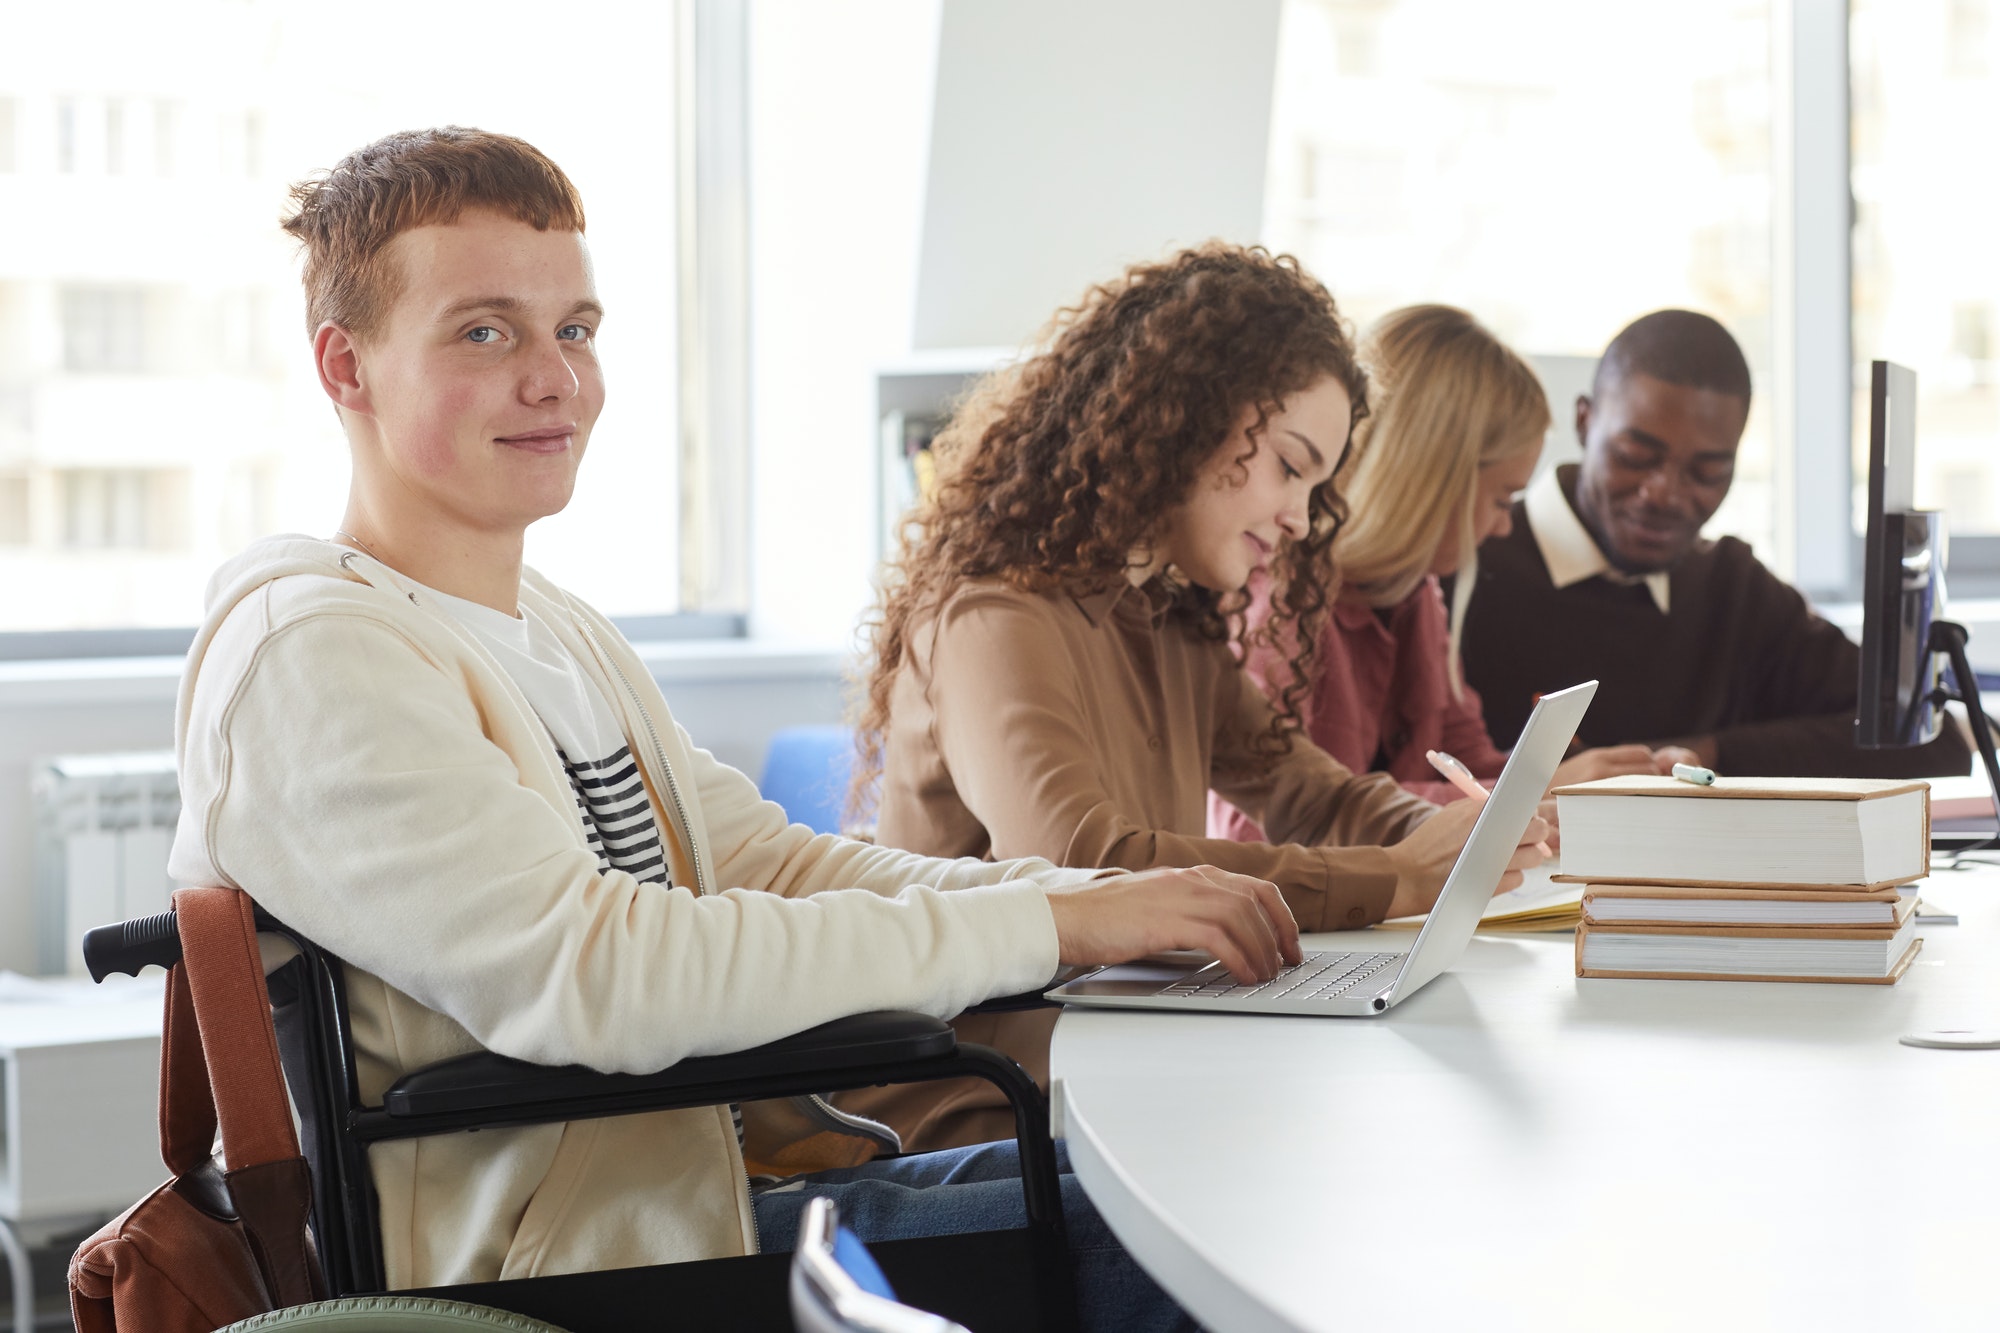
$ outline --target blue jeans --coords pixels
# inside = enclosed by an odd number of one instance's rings
[[[1027,1225],[1017,1145],[1009,1141],[889,1159],[799,1176],[752,1195],[763,1250],[771,1253],[794,1249],[800,1219],[809,1198],[826,1196],[836,1204],[843,1224],[865,1242],[886,1241],[945,1234],[1019,1228]],[[1064,1143],[1056,1146],[1069,1251],[1075,1268],[1080,1323],[1087,1333],[1150,1333],[1154,1330],[1193,1330],[1199,1328],[1132,1258],[1107,1227],[1070,1170]]]

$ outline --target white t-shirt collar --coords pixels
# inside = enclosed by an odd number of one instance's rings
[[[1643,582],[1662,615],[1669,612],[1670,578],[1665,570],[1638,576],[1617,570],[1603,553],[1562,490],[1554,467],[1530,486],[1524,498],[1528,524],[1556,589],[1564,588],[1596,576],[1623,586]]]

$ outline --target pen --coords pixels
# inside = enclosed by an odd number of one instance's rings
[[[1426,751],[1426,757],[1435,770],[1467,796],[1476,800],[1485,800],[1489,793],[1463,764],[1452,755],[1434,749]]]
[[[1715,784],[1717,776],[1713,770],[1700,766],[1677,763],[1672,766],[1672,776],[1676,779],[1696,785],[1711,786]]]
[[[1434,769],[1469,798],[1484,802],[1490,793],[1455,756],[1434,749],[1426,751],[1426,757]],[[1536,845],[1545,858],[1554,855],[1545,841]]]

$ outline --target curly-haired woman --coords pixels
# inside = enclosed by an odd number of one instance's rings
[[[1433,748],[1452,753],[1478,778],[1497,778],[1506,758],[1488,736],[1478,695],[1463,683],[1459,667],[1459,635],[1476,578],[1478,545],[1509,530],[1511,504],[1533,475],[1551,419],[1544,391],[1528,364],[1467,312],[1434,303],[1395,310],[1377,322],[1362,341],[1360,357],[1371,383],[1370,415],[1354,430],[1354,457],[1341,481],[1352,513],[1334,548],[1341,582],[1298,708],[1307,733],[1316,744],[1355,770],[1383,769],[1412,793],[1442,804],[1462,794],[1433,770],[1425,755]],[[1635,744],[1586,751],[1563,762],[1553,785],[1619,774],[1659,772],[1653,751]],[[1287,657],[1269,642],[1256,644],[1247,665],[1269,692],[1295,687]],[[1210,830],[1220,836],[1261,842],[1265,835],[1255,821],[1218,796],[1211,803]],[[1253,626],[1262,624],[1270,612],[1259,588],[1248,616]],[[1448,612],[1439,579],[1456,575]],[[1673,750],[1666,762],[1693,757]]]
[[[1304,930],[1338,930],[1429,908],[1476,812],[1431,806],[1383,775],[1355,775],[1298,732],[1299,686],[1270,703],[1231,651],[1252,572],[1266,572],[1274,610],[1262,633],[1295,644],[1295,679],[1309,681],[1333,582],[1327,552],[1342,515],[1333,481],[1354,422],[1366,414],[1366,382],[1332,297],[1290,259],[1214,243],[1128,272],[1059,316],[1039,353],[984,384],[938,438],[938,488],[914,519],[881,606],[861,726],[857,790],[879,781],[876,828],[883,843],[940,855],[1045,856],[1065,865],[1120,867],[1211,864],[1274,882]],[[933,1085],[846,1097],[846,1105],[888,1118],[918,1150],[1009,1133],[1002,1111],[981,1088]],[[1045,1076],[1048,1013],[962,1019],[964,1036],[998,1045]],[[1205,837],[1206,793],[1211,786],[1263,823],[1273,841],[1251,845]],[[1524,845],[1517,868],[1539,858]]]

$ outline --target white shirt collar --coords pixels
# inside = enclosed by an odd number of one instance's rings
[[[1594,577],[1603,577],[1614,584],[1627,585],[1643,582],[1662,615],[1669,613],[1669,575],[1665,570],[1637,576],[1617,570],[1603,553],[1562,490],[1555,467],[1550,469],[1525,492],[1525,511],[1531,531],[1556,589],[1561,589]]]

